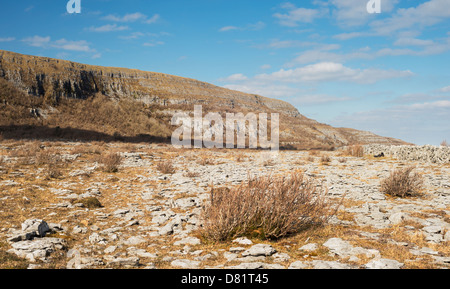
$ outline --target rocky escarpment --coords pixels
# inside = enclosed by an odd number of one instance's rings
[[[111,68],[75,63],[62,60],[40,57],[22,55],[5,51],[0,51],[0,76],[11,82],[17,87],[31,95],[48,97],[57,100],[61,98],[73,98],[84,99],[97,93],[120,98],[132,98],[149,104],[154,103],[165,105],[170,104],[184,104],[219,103],[230,107],[239,106],[250,110],[261,109],[265,107],[290,116],[299,116],[299,112],[291,105],[285,102],[256,95],[248,94],[219,87],[203,82],[191,79],[159,73],[120,68]]]
[[[148,72],[132,69],[95,66],[42,57],[24,55],[0,50],[0,77],[2,86],[8,86],[9,91],[18,90],[35,101],[40,100],[39,104],[21,108],[22,114],[17,115],[17,103],[8,106],[8,96],[0,92],[4,110],[9,116],[3,118],[3,125],[17,125],[16,120],[20,120],[20,125],[35,125],[36,121],[24,119],[23,111],[31,111],[34,118],[45,118],[45,123],[51,127],[69,127],[77,129],[102,130],[102,124],[107,124],[109,128],[99,132],[108,134],[112,131],[128,135],[132,131],[134,135],[145,134],[155,135],[151,131],[158,130],[147,127],[162,127],[164,132],[157,135],[170,135],[168,117],[159,118],[159,114],[167,116],[178,110],[192,111],[195,104],[202,104],[204,113],[211,111],[223,113],[227,112],[280,113],[280,144],[302,149],[320,148],[329,149],[355,143],[364,144],[406,144],[403,141],[347,128],[337,128],[315,121],[304,116],[292,105],[283,101],[227,89],[192,79],[154,72]],[[101,102],[105,115],[111,114],[111,118],[124,119],[113,124],[107,119],[103,118],[100,124],[96,112],[89,115],[81,108],[82,104],[71,103],[69,107],[61,107],[62,100],[87,100],[94,101],[100,99],[97,103]],[[133,110],[129,104],[117,109],[116,105],[125,102],[135,102]],[[147,122],[146,129],[131,129],[135,127],[143,127],[142,122]],[[85,125],[87,119],[95,120],[95,123]],[[152,117],[151,123],[145,119],[147,115]],[[125,114],[134,115],[134,118],[126,118]],[[85,105],[90,106],[92,102],[86,101]],[[140,116],[140,120],[135,116],[137,112]],[[79,110],[73,110],[75,105]],[[127,125],[120,125],[125,121]]]

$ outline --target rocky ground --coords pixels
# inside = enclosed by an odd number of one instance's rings
[[[8,141],[0,142],[0,268],[259,268],[450,268],[450,164],[402,161],[387,157],[382,158],[345,156],[342,152],[281,151],[277,156],[267,152],[248,150],[178,150],[168,146],[146,144],[38,142]],[[241,238],[229,242],[217,243],[202,239],[198,231],[201,224],[202,205],[209,200],[211,187],[234,186],[246,181],[249,176],[283,175],[298,169],[316,181],[318,186],[327,188],[330,201],[337,202],[344,198],[340,209],[327,225],[275,241]],[[395,168],[416,165],[416,171],[424,176],[426,189],[420,197],[396,198],[380,193],[380,184]],[[100,157],[107,152],[118,152],[123,158],[118,170],[106,171],[102,166]],[[159,162],[173,162],[174,173],[161,173],[157,166]],[[322,161],[325,154],[330,157],[330,162]]]

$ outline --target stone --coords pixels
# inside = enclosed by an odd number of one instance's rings
[[[171,262],[171,266],[186,269],[195,269],[199,267],[200,263],[199,261],[194,261],[186,259],[178,259]]]
[[[335,261],[329,261],[315,260],[311,262],[313,266],[314,269],[352,269],[352,266],[342,263]]]
[[[271,245],[263,244],[256,244],[247,250],[242,253],[242,255],[243,257],[250,256],[256,257],[261,256],[270,256],[277,252],[276,251]]]
[[[58,250],[63,250],[68,245],[64,239],[56,238],[43,238],[41,239],[37,239],[24,241],[20,241],[12,244],[13,249],[9,250],[13,253],[22,258],[25,258],[34,263],[36,259],[40,259],[48,257],[52,253]]]
[[[188,237],[184,238],[175,242],[174,245],[197,245],[201,244],[201,240],[195,237]]]
[[[399,269],[403,267],[405,265],[395,260],[387,259],[376,259],[371,261],[365,265],[365,268],[370,269]]]
[[[238,238],[232,241],[232,242],[237,243],[241,245],[252,245],[253,243],[252,241],[247,238],[243,237],[239,237],[241,238]]]
[[[94,233],[89,236],[89,241],[91,244],[106,245],[107,241],[106,239],[102,237],[99,234],[95,233]]]
[[[405,220],[409,217],[409,215],[403,212],[398,212],[391,215],[390,214],[389,220],[392,224],[396,225],[399,224]]]
[[[379,251],[374,249],[367,249],[359,247],[353,247],[350,243],[339,238],[331,238],[326,242],[322,245],[330,249],[330,252],[341,257],[341,258],[350,257],[358,255],[364,255],[369,258],[379,256]]]
[[[309,266],[308,265],[301,261],[296,261],[292,263],[291,263],[288,268],[289,269],[305,269]]]
[[[109,262],[106,264],[110,266],[127,267],[137,267],[141,264],[139,264],[140,260],[138,257],[129,257],[125,258],[110,258]]]
[[[305,245],[298,249],[300,250],[308,252],[312,252],[317,250],[318,249],[318,245],[315,243],[310,243]]]
[[[133,236],[124,241],[125,246],[126,245],[132,245],[132,246],[141,244],[147,242],[147,240],[139,236]]]

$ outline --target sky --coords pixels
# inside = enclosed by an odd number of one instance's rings
[[[130,68],[188,77],[227,88],[283,100],[292,104],[305,116],[336,127],[349,127],[403,140],[420,145],[429,144],[438,145],[444,140],[450,141],[450,0],[379,0],[381,13],[369,13],[367,9],[368,0],[324,0],[302,1],[240,0],[81,0],[81,13],[68,13],[66,0],[1,1],[0,6],[0,49],[19,53],[57,58],[94,65]]]

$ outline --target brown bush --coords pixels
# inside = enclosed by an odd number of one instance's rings
[[[450,146],[448,142],[445,140],[443,140],[440,145],[442,146],[446,146],[446,147]]]
[[[317,191],[316,185],[310,180],[305,178],[301,172],[295,172],[288,176],[276,178],[269,176],[252,179],[232,189],[226,188],[212,189],[210,195],[210,202],[204,209],[202,217],[205,222],[201,233],[204,238],[216,241],[225,241],[240,236],[257,237],[263,239],[278,239],[301,231],[316,225],[324,224],[336,212],[331,209],[331,205],[325,201],[324,191]]]
[[[322,165],[329,165],[330,161],[331,163],[331,159],[328,155],[324,155],[320,158],[322,159],[320,160]]]
[[[382,181],[380,190],[384,193],[392,196],[399,197],[416,196],[420,195],[423,187],[424,178],[421,175],[416,173],[411,173],[415,168],[411,166],[403,169],[398,169],[392,172],[389,177]]]
[[[158,162],[156,167],[158,171],[159,171],[164,174],[174,174],[176,170],[175,169],[173,165],[172,161],[166,160],[167,161],[162,161]]]
[[[122,158],[120,154],[118,153],[107,153],[109,154],[105,154],[101,155],[99,162],[103,165],[103,171],[110,173],[118,172],[119,167],[122,162]]]
[[[364,155],[364,148],[360,145],[353,145],[348,147],[347,146],[346,154],[350,156],[359,157],[363,157]]]

